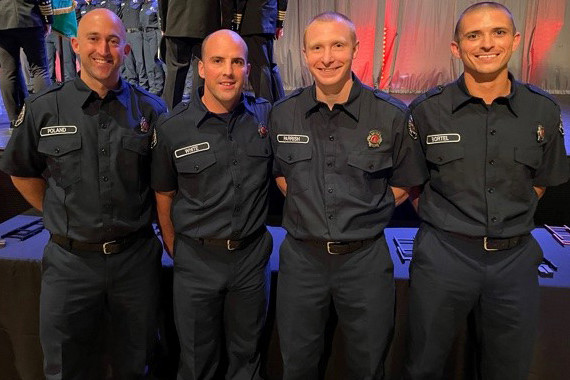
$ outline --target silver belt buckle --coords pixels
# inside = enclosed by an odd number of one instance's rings
[[[117,240],[112,240],[114,241],[111,241],[103,243],[103,252],[105,255],[112,254],[112,252],[108,252],[107,249],[107,247],[111,244],[115,243],[116,241]]]
[[[498,249],[496,249],[488,248],[487,245],[488,237],[485,236],[484,239],[484,249],[489,252],[496,251],[498,251]]]
[[[335,241],[331,241],[327,242],[327,250],[328,254],[334,255],[338,255],[340,253],[332,252],[331,251],[331,245],[334,244],[338,244],[341,242]]]
[[[236,247],[232,247],[232,240],[229,239],[226,241],[227,245],[227,249],[228,251],[232,251],[237,249]]]

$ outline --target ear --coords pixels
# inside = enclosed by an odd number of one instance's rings
[[[519,45],[521,40],[521,36],[519,32],[516,32],[514,36],[513,46],[512,50],[513,52],[517,49]]]
[[[251,64],[249,63],[247,63],[247,70],[246,75],[248,78],[251,70]]]
[[[71,40],[71,45],[73,50],[76,55],[79,55],[79,45],[78,38],[76,37],[72,37]]]
[[[353,57],[352,55],[353,60],[356,59],[357,55],[358,55],[359,47],[359,41],[357,40],[353,48]]]
[[[124,47],[124,54],[125,56],[129,54],[130,54],[131,51],[131,47],[127,42]]]
[[[452,41],[450,45],[451,52],[454,57],[459,59],[461,58],[460,53],[460,49],[459,45],[456,41]]]
[[[198,71],[200,78],[205,79],[204,66],[204,64],[202,60],[199,60],[198,63]]]

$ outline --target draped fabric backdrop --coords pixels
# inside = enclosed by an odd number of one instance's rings
[[[286,35],[275,43],[275,56],[280,68],[286,90],[312,84],[311,78],[302,56],[302,44],[304,27],[311,18],[321,12],[332,10],[344,13],[354,21],[360,43],[360,51],[354,63],[354,71],[364,83],[389,92],[402,93],[421,93],[437,85],[454,80],[462,71],[462,65],[460,61],[452,57],[449,46],[453,36],[453,30],[459,14],[468,6],[478,1],[472,0],[289,0],[284,29]],[[521,45],[511,59],[510,69],[519,80],[532,83],[552,93],[570,94],[570,2],[563,0],[499,0],[513,12],[517,29],[521,34]]]

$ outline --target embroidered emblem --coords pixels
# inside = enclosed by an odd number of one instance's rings
[[[265,138],[267,136],[268,132],[268,129],[261,121],[258,125],[258,133],[261,138]]]
[[[417,140],[418,138],[418,132],[414,123],[413,118],[410,114],[408,121],[408,132],[412,139]]]
[[[430,144],[451,143],[456,143],[460,141],[461,139],[460,134],[455,133],[452,133],[448,134],[440,134],[428,135],[426,138],[426,144]]]
[[[559,131],[562,136],[564,136],[565,133],[562,119],[562,113],[560,116]]]
[[[370,130],[367,138],[368,146],[371,148],[375,148],[379,147],[382,141],[381,133],[377,130]]]
[[[296,135],[282,134],[278,134],[277,137],[277,141],[280,143],[294,143],[307,144],[309,141],[309,136],[305,135]]]
[[[23,122],[25,113],[25,104],[24,104],[15,122],[14,121],[14,125],[15,129],[17,127]]]
[[[140,124],[140,130],[142,133],[146,133],[149,131],[150,127],[150,126],[145,117],[141,117]]]
[[[542,142],[544,141],[545,135],[545,131],[544,127],[540,124],[538,124],[537,129],[537,142],[541,143]]]
[[[178,149],[174,152],[175,158],[179,158],[196,153],[203,151],[209,150],[211,145],[207,142],[203,142],[196,144],[192,145]]]
[[[151,149],[154,149],[157,144],[157,133],[155,128],[153,131],[153,133],[150,146]]]
[[[75,126],[53,126],[49,127],[44,127],[40,129],[40,136],[43,137],[57,135],[73,134],[77,133],[77,127]]]

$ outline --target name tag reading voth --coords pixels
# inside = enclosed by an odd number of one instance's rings
[[[298,135],[282,134],[278,134],[277,137],[277,141],[280,143],[292,143],[307,144],[309,141],[309,136],[305,135]]]
[[[210,146],[208,142],[203,142],[196,144],[192,145],[175,150],[174,154],[175,158],[179,158],[196,153],[203,151],[209,150]]]
[[[73,134],[77,133],[77,127],[75,126],[52,126],[48,127],[44,127],[40,129],[40,136],[43,137],[57,135]]]
[[[448,134],[443,134],[427,135],[426,139],[426,143],[429,144],[452,143],[456,143],[460,141],[461,139],[460,135],[456,133],[452,133]]]

